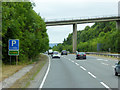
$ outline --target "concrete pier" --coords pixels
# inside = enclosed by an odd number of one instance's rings
[[[120,30],[120,20],[117,20],[116,22],[116,26],[117,30]],[[120,17],[120,0],[118,3],[118,17]]]
[[[75,53],[77,49],[77,23],[73,24],[73,53]]]
[[[116,21],[116,26],[117,30],[120,30],[120,20],[118,21]]]

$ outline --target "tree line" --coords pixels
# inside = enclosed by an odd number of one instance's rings
[[[33,9],[33,8],[35,5],[34,3],[28,2],[2,2],[2,59],[3,63],[8,64],[9,62],[8,49],[8,40],[11,39],[19,39],[20,43],[19,52],[19,61],[20,63],[24,63],[29,61],[31,60],[39,54],[39,53],[44,52],[49,49],[49,40],[48,36],[46,32],[47,32],[46,25],[44,21],[41,17],[39,13],[38,15]],[[13,59],[15,59],[14,56]]]
[[[97,52],[98,50],[97,51],[98,44],[100,49],[99,51],[101,52],[113,52],[120,53],[120,31],[116,29],[116,22],[98,22],[96,23],[92,26],[90,27],[91,26],[86,26],[84,30],[80,31],[82,30],[77,31],[77,51],[86,52]],[[62,44],[58,44],[58,45],[53,47],[54,51],[55,50],[61,51],[63,49],[67,50],[71,52],[72,52],[72,37],[73,33],[71,33],[71,35],[70,33],[66,39],[65,38]]]

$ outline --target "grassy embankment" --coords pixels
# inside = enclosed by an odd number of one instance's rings
[[[37,74],[42,68],[44,66],[47,61],[48,57],[44,55],[41,55],[40,53],[40,55],[36,57],[36,58],[32,60],[32,63],[31,61],[28,63],[20,65],[2,65],[2,75],[0,75],[0,81],[5,80],[3,79],[7,78],[15,73],[24,67],[29,64],[34,64],[33,68],[27,73],[13,84],[12,88],[22,88],[26,87],[30,84],[30,80],[33,80],[34,78]]]
[[[15,82],[11,87],[12,88],[26,88],[30,85],[30,81],[34,79],[37,74],[39,73],[42,68],[46,63],[48,59],[48,57],[44,55],[40,55],[36,58],[35,62],[36,61],[34,64],[33,68],[27,73],[22,77]]]

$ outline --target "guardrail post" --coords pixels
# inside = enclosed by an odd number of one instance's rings
[[[77,24],[75,24],[77,23],[73,24],[73,53],[75,53],[77,49]]]

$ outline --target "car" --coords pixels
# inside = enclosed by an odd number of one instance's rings
[[[44,53],[44,54],[48,54],[48,51],[47,51],[45,52]]]
[[[52,58],[60,58],[60,55],[58,51],[54,51],[52,55]]]
[[[68,54],[66,50],[62,50],[61,55],[67,55]]]
[[[52,55],[53,54],[53,50],[51,49],[48,50],[48,55]]]
[[[82,59],[80,58],[85,59],[86,59],[86,54],[83,52],[77,52],[76,55],[76,59]]]
[[[118,76],[120,73],[120,60],[119,62],[115,64],[115,70],[114,68],[115,72],[115,76]]]
[[[67,55],[68,54],[71,52],[67,51]]]

